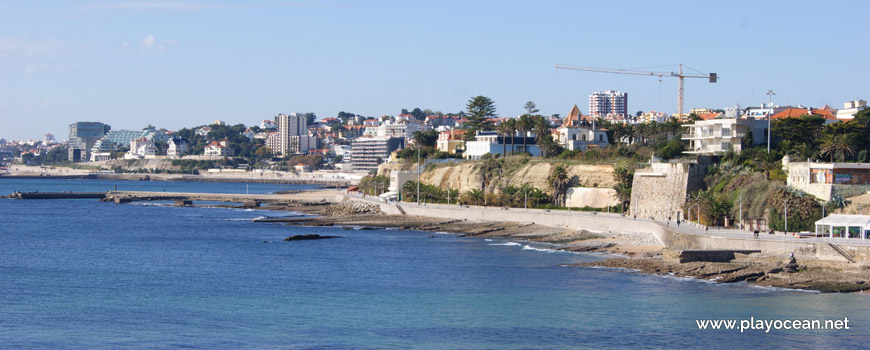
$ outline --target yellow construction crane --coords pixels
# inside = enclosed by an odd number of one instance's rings
[[[609,73],[650,76],[667,77],[674,77],[678,78],[678,87],[679,91],[678,98],[678,113],[682,118],[683,114],[684,88],[684,78],[703,78],[708,79],[710,83],[716,83],[718,79],[718,75],[715,73],[710,73],[706,75],[688,75],[683,73],[682,64],[679,64],[679,68],[678,72],[661,72],[641,71],[621,69],[613,69],[586,67],[569,66],[561,65],[556,65],[556,69],[565,69],[585,71]]]

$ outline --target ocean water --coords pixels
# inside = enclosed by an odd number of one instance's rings
[[[460,237],[456,235],[399,230],[346,230],[334,227],[296,227],[270,223],[250,223],[251,218],[295,213],[219,208],[186,208],[156,205],[103,203],[92,200],[0,200],[0,349],[116,349],[139,348],[245,349],[405,349],[717,348],[866,348],[870,338],[865,326],[870,322],[870,297],[866,294],[822,294],[644,275],[621,270],[571,267],[566,264],[602,259],[602,255],[555,252],[542,245]],[[750,319],[850,319],[851,330],[746,330],[698,330],[695,319]],[[17,190],[101,190],[115,183],[91,180],[0,180],[0,195]],[[244,192],[245,184],[134,182],[118,182],[119,189]],[[283,237],[308,233],[339,235],[340,239],[282,242]],[[250,191],[264,192],[301,188],[297,186],[250,184]]]

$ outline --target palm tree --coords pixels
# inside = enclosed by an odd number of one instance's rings
[[[532,128],[533,124],[531,116],[529,114],[521,115],[517,121],[517,127],[521,134],[523,138],[523,151],[527,153],[527,135],[528,131]]]
[[[820,139],[821,155],[830,155],[832,163],[834,160],[834,154],[838,155],[840,161],[845,161],[847,155],[852,156],[856,154],[855,149],[853,146],[854,142],[853,141],[854,136],[851,134],[843,134],[835,135],[828,133],[824,133]]]
[[[762,170],[767,180],[770,180],[770,176],[771,172],[781,166],[781,164],[777,157],[775,153],[759,153],[755,159],[755,165]]]
[[[474,188],[469,190],[462,195],[461,200],[464,204],[481,205],[483,202],[484,196],[484,192],[479,189]]]
[[[552,195],[554,205],[560,206],[564,206],[565,199],[565,195],[568,185],[569,180],[566,169],[561,164],[552,169],[548,178],[548,182],[553,192]]]
[[[507,121],[500,123],[496,128],[497,132],[501,135],[503,135],[502,150],[502,157],[504,157],[506,153],[506,146],[505,146],[507,137],[509,134],[511,130],[510,126],[508,125]]]
[[[506,129],[509,131],[509,135],[511,144],[511,155],[515,154],[514,153],[514,136],[516,135],[517,127],[517,120],[513,118],[509,118],[509,119],[502,123],[506,125]]]
[[[615,193],[616,197],[619,202],[621,207],[621,211],[624,212],[624,208],[626,203],[630,202],[631,196],[632,187],[630,183],[619,183],[613,186]]]

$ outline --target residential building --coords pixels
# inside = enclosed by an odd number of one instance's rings
[[[511,136],[507,137],[503,137],[496,132],[491,131],[489,132],[478,132],[475,137],[475,140],[466,142],[464,156],[467,159],[477,160],[486,154],[508,154],[513,150],[514,153],[520,153],[524,152],[529,153],[533,156],[540,156],[541,152],[534,137]]]
[[[870,190],[870,163],[835,163],[813,162],[791,162],[790,156],[784,156],[783,161],[783,167],[787,174],[787,184],[825,201],[830,200],[833,194],[838,194],[845,198],[863,194]]]
[[[387,121],[381,124],[377,129],[377,136],[383,138],[389,138],[393,137],[408,138],[412,137],[414,133],[423,130],[423,126],[417,119],[413,119],[402,122],[395,122]]]
[[[312,148],[317,148],[317,141],[316,137],[309,136],[307,121],[307,117],[303,114],[299,113],[291,113],[290,115],[280,114],[275,117],[275,122],[278,126],[277,135],[277,142],[270,143],[267,138],[267,145],[271,145],[272,153],[283,157],[293,154],[300,154],[305,153]]]
[[[228,140],[222,140],[220,141],[214,141],[205,147],[204,155],[215,156],[233,156],[234,152],[232,148],[228,147]]]
[[[787,108],[772,115],[770,120],[775,120],[789,118],[793,118],[800,117],[806,115],[811,115],[823,117],[825,120],[825,125],[827,125],[839,121],[834,114],[830,110],[824,109],[802,108]]]
[[[189,149],[189,142],[185,139],[178,137],[173,137],[168,140],[167,156],[170,158],[181,158]]]
[[[95,143],[112,129],[109,125],[98,122],[76,122],[69,125],[68,158],[70,161],[77,162],[85,159],[89,159],[88,154],[88,150],[92,148]]]
[[[156,153],[156,149],[154,145],[154,140],[146,137],[142,137],[135,140],[131,141],[129,154],[134,155],[139,158],[153,157]]]
[[[742,151],[742,141],[745,135],[751,132],[753,145],[761,144],[766,138],[766,131],[767,125],[766,120],[759,120],[751,118],[734,118],[730,119],[718,119],[698,120],[691,124],[682,125],[688,128],[688,133],[683,134],[682,139],[690,142],[689,149],[684,153],[711,155],[721,155],[730,150],[737,152]]]
[[[572,150],[579,150],[584,151],[589,148],[602,148],[609,145],[607,134],[605,129],[597,128],[590,126],[563,126],[556,129],[558,134],[554,135],[557,142],[561,144],[565,149]]]
[[[274,120],[263,120],[260,125],[260,129],[274,130],[278,128],[278,127]]]
[[[589,97],[590,115],[595,118],[610,116],[624,117],[628,116],[627,99],[628,101],[627,93],[608,90],[603,92],[598,92],[592,93]]]
[[[462,137],[467,130],[460,130],[452,129],[454,130],[444,131],[440,132],[436,144],[438,151],[445,152],[449,154],[456,154],[457,151],[463,151],[463,142]]]
[[[90,161],[92,162],[107,161],[111,159],[111,152],[92,152],[90,155]]]
[[[855,101],[851,101],[844,103],[844,108],[836,112],[836,119],[843,121],[849,121],[853,119],[855,114],[860,111],[868,108],[867,106],[867,102],[863,100],[857,100]]]
[[[360,137],[353,141],[351,145],[351,162],[354,170],[369,171],[376,170],[381,162],[389,159],[390,153],[398,149],[404,148],[405,142],[405,138],[387,138],[365,137]]]

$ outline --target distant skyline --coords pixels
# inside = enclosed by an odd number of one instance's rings
[[[543,115],[566,115],[575,103],[586,114],[591,92],[609,90],[628,92],[628,112],[656,110],[672,114],[677,110],[677,79],[556,70],[555,64],[675,72],[677,63],[722,77],[715,85],[699,79],[686,79],[686,110],[697,107],[755,106],[767,101],[766,90],[775,90],[774,103],[841,107],[844,101],[869,98],[864,80],[870,75],[864,23],[870,4],[852,1],[806,2],[742,1],[720,2],[680,1],[655,2],[497,1],[334,1],[318,2],[272,1],[0,1],[0,139],[33,139],[52,132],[58,140],[67,139],[67,126],[74,121],[101,121],[117,129],[140,129],[149,124],[174,130],[222,120],[230,124],[255,125],[280,113],[315,112],[319,118],[334,117],[340,110],[375,117],[417,107],[446,113],[464,110],[467,99],[480,94],[493,99],[502,118],[521,115],[525,101],[534,101]]]

